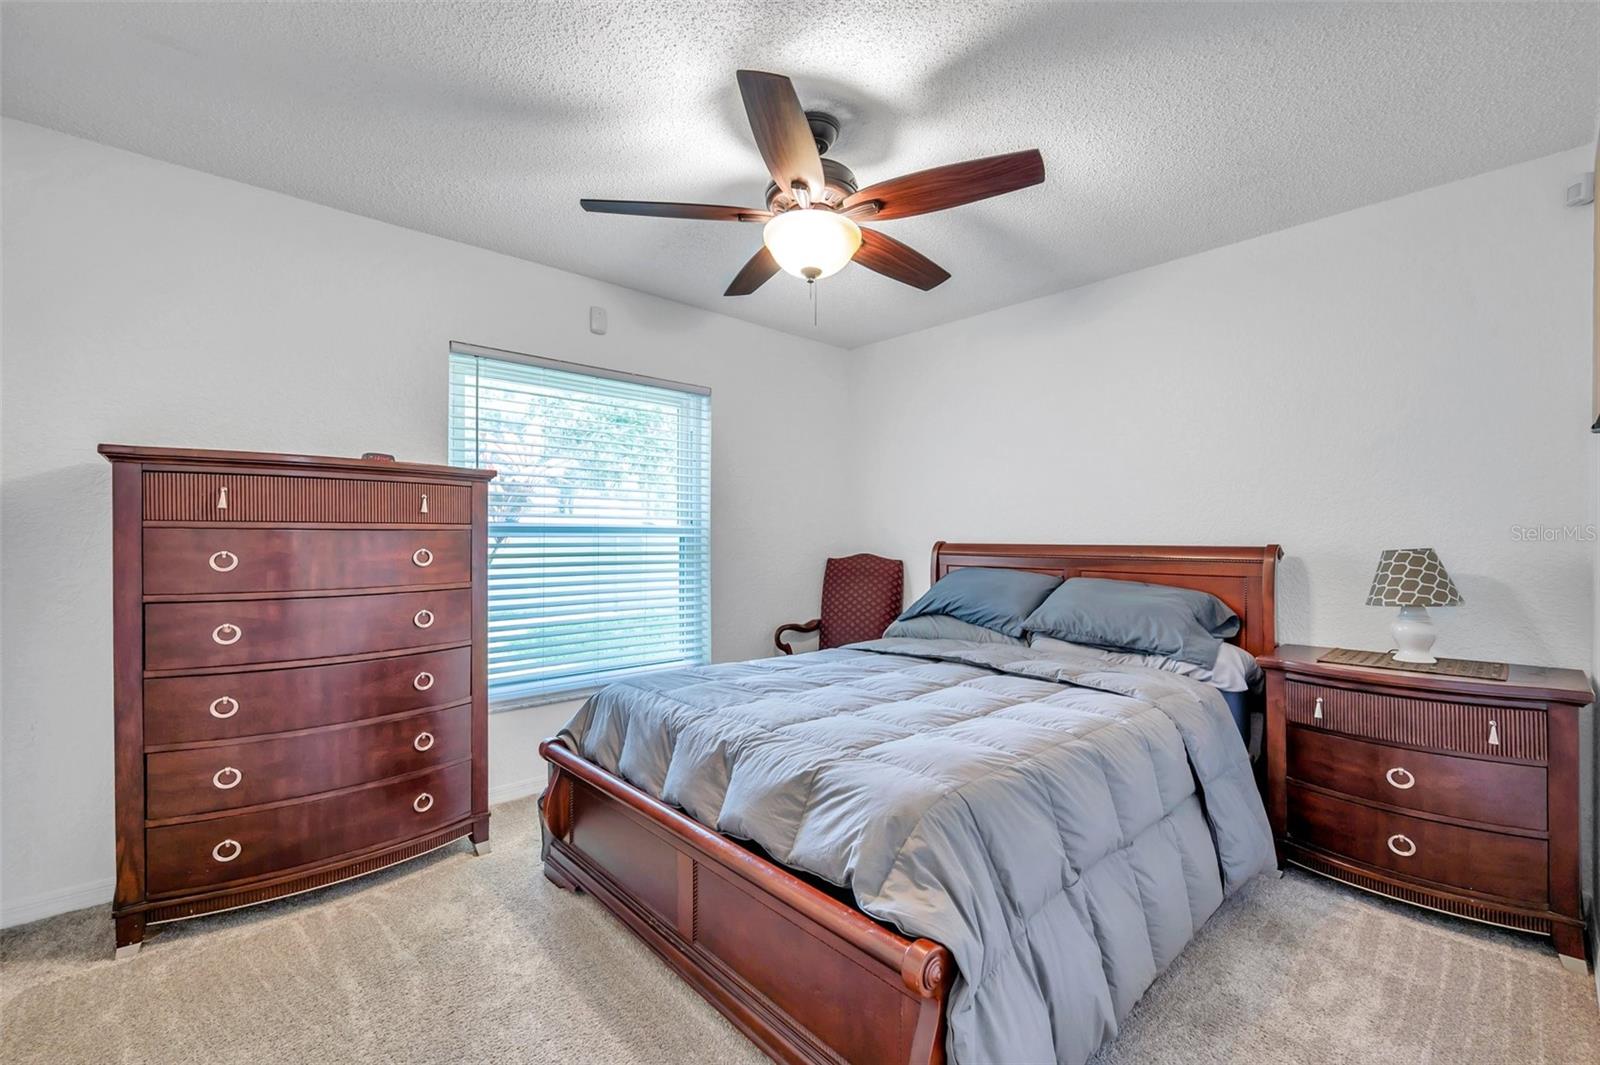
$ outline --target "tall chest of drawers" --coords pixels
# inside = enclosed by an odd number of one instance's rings
[[[494,472],[361,459],[101,445],[100,452],[112,463],[116,836],[115,926],[118,955],[136,952],[148,926],[265,901],[369,873],[469,835],[479,854],[488,848],[486,647],[487,485]]]
[[[1268,807],[1282,860],[1364,890],[1477,921],[1550,936],[1564,963],[1583,969],[1585,944],[1580,891],[1579,722],[1593,696],[1582,671],[1514,666],[1504,682],[1318,663],[1326,648],[1285,646],[1261,662],[1268,675]]]

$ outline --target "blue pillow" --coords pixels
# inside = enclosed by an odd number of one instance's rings
[[[989,628],[972,624],[944,614],[932,614],[914,618],[896,620],[890,623],[883,633],[884,638],[935,639],[950,639],[981,643],[994,643],[1025,646],[1024,641]]]
[[[1023,622],[1062,581],[1059,577],[1022,570],[968,567],[954,570],[938,581],[925,594],[899,615],[898,621],[929,615],[945,615],[1016,638],[1023,637]]]
[[[1024,622],[1025,631],[1098,647],[1162,654],[1194,665],[1213,668],[1223,638],[1237,634],[1240,624],[1238,616],[1218,598],[1202,591],[1136,582],[1090,578],[1072,578],[1055,590]]]

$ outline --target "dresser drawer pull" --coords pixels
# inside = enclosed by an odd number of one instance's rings
[[[218,719],[228,719],[238,712],[240,705],[236,699],[228,696],[223,696],[212,701],[209,706],[210,715]]]
[[[1387,841],[1388,850],[1401,857],[1409,857],[1415,854],[1417,850],[1416,843],[1400,833],[1389,837]]]
[[[421,493],[421,500],[419,513],[428,515],[429,511],[428,493]]]
[[[1414,775],[1402,767],[1389,768],[1385,775],[1387,782],[1392,786],[1401,790],[1407,790],[1413,787],[1416,781]]]
[[[1323,698],[1317,697],[1315,702],[1313,718],[1319,720],[1323,719]]]
[[[230,623],[225,623],[215,628],[211,635],[215,643],[225,646],[236,643],[242,637],[242,630],[237,626]]]
[[[228,487],[223,485],[220,489],[215,509],[220,510],[225,510],[229,508],[228,497]]]
[[[1489,734],[1488,741],[1489,745],[1496,746],[1500,746],[1500,741],[1496,722],[1492,720],[1489,723]]]
[[[242,852],[242,846],[238,841],[231,839],[224,839],[213,848],[212,855],[216,861],[224,863],[234,861]]]
[[[413,620],[416,627],[424,629],[429,628],[434,622],[434,616],[432,612],[426,609],[418,611],[414,616]]]
[[[426,548],[420,548],[413,553],[412,560],[415,565],[419,567],[427,567],[433,562],[433,556],[430,550]]]
[[[211,568],[215,571],[221,573],[229,572],[236,568],[239,561],[238,556],[226,550],[222,550],[214,553],[210,556],[208,561]]]
[[[413,681],[414,688],[419,691],[427,691],[434,685],[435,677],[429,672],[424,671],[417,674]]]
[[[431,732],[423,731],[416,736],[413,745],[416,750],[420,752],[424,752],[430,749],[434,744],[435,738]]]
[[[434,805],[434,797],[429,793],[425,792],[418,795],[412,804],[415,811],[421,813],[428,811]]]
[[[231,766],[222,768],[214,774],[212,779],[215,787],[222,790],[228,790],[237,786],[242,780],[242,774],[240,770]]]

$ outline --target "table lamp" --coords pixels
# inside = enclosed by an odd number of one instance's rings
[[[1430,652],[1436,637],[1435,627],[1427,611],[1429,606],[1453,606],[1462,603],[1462,598],[1434,550],[1430,548],[1388,549],[1382,552],[1366,605],[1399,606],[1401,611],[1390,627],[1397,649],[1392,656],[1396,662],[1431,664],[1438,661]]]

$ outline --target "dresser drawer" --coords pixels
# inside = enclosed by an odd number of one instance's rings
[[[463,706],[352,726],[335,726],[282,737],[148,754],[147,759],[147,817],[156,820],[226,810],[331,791],[453,762],[471,754],[470,706]]]
[[[1548,847],[1546,841],[1461,827],[1388,812],[1290,784],[1288,836],[1293,841],[1384,870],[1454,888],[1487,894],[1531,906],[1544,906],[1548,897]]]
[[[1541,711],[1442,701],[1362,691],[1292,680],[1285,682],[1285,714],[1288,722],[1373,740],[1444,751],[1543,763],[1546,759],[1546,715]]]
[[[1547,822],[1546,772],[1542,767],[1437,754],[1386,746],[1307,728],[1294,728],[1288,744],[1288,775],[1291,780],[1313,784],[1350,795],[1422,812],[1490,824],[1543,831]]]
[[[471,696],[471,648],[460,648],[342,664],[152,679],[144,682],[144,743],[156,746],[259,735],[348,722],[463,701]]]
[[[209,527],[147,527],[144,531],[144,595],[199,595],[258,592],[332,590],[408,585],[468,583],[471,578],[471,533],[467,530],[365,530],[233,528]]]
[[[330,657],[463,642],[471,638],[471,591],[456,590],[294,599],[252,600],[198,603],[154,603],[144,606],[146,670],[201,668]]]
[[[355,790],[262,810],[149,829],[146,834],[148,891],[152,896],[194,890],[290,870],[398,840],[419,837],[466,817],[471,809],[471,762],[463,761],[426,774],[384,782]]]
[[[145,521],[193,521],[216,522],[403,524],[471,524],[472,488],[466,485],[374,479],[284,475],[154,471],[143,473],[142,512]]]

